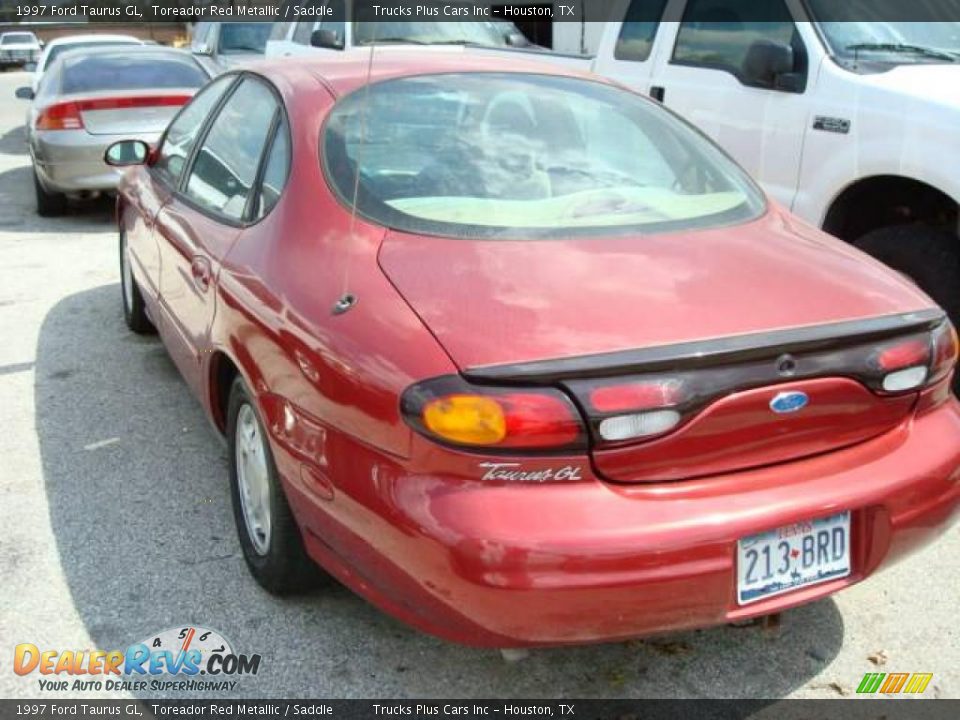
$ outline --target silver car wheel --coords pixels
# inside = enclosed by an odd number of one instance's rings
[[[243,403],[238,412],[235,433],[235,458],[240,498],[245,526],[254,550],[261,556],[266,555],[270,547],[271,533],[270,482],[266,443],[255,413],[249,403]]]
[[[125,306],[125,310],[130,314],[133,310],[134,301],[133,288],[133,278],[127,243],[125,235],[121,235],[121,268],[122,274],[123,296]]]

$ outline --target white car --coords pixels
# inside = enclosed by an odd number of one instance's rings
[[[648,0],[633,0],[623,22],[608,22],[595,60],[594,71],[662,101],[716,141],[764,186],[771,196],[806,221],[860,248],[912,278],[958,322],[960,318],[960,56],[960,22],[858,22],[854,5],[828,0]],[[896,15],[902,0],[877,0],[876,11]],[[910,19],[923,20],[920,6]]]
[[[34,33],[27,31],[12,31],[0,34],[0,70],[13,66],[18,66],[22,67],[30,63],[37,62],[43,46]]]
[[[114,34],[83,34],[63,37],[53,40],[46,45],[36,67],[32,80],[32,88],[35,94],[44,74],[56,59],[64,52],[87,48],[95,48],[126,45],[142,45],[142,41],[133,36]]]

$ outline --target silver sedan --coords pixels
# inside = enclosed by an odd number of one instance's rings
[[[136,138],[155,145],[174,115],[209,78],[209,74],[186,52],[154,46],[131,46],[122,48],[87,49],[68,52],[59,57],[45,74],[35,95],[30,87],[17,89],[17,97],[33,100],[27,119],[27,137],[33,164],[38,213],[43,216],[59,215],[65,212],[67,197],[87,197],[115,189],[121,177],[120,171],[105,164],[103,157],[106,149],[117,140]]]

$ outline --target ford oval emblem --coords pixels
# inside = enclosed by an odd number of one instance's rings
[[[784,392],[777,395],[770,401],[770,407],[772,411],[778,414],[787,414],[797,412],[807,406],[809,399],[808,394],[798,391]]]

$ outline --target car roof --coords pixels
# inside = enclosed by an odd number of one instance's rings
[[[372,64],[370,48],[354,48],[342,51],[334,59],[325,54],[296,56],[266,61],[249,68],[281,84],[305,72],[325,85],[338,97],[367,84],[389,79],[436,74],[469,73],[520,73],[588,78],[602,82],[597,76],[544,61],[532,60],[514,53],[459,46],[418,46],[414,49],[395,46],[379,46],[374,49]]]
[[[37,40],[37,37],[34,32],[27,30],[11,30],[0,33],[0,39],[9,35],[27,35],[31,37],[35,40]]]
[[[133,36],[117,34],[92,34],[73,35],[56,38],[48,43],[47,48],[51,47],[77,43],[114,42],[129,42],[133,44],[142,44],[142,40]]]

